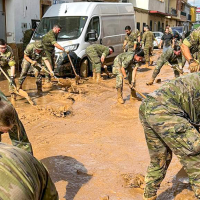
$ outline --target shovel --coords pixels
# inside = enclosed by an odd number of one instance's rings
[[[13,84],[14,89],[14,93],[22,97],[26,98],[29,103],[33,106],[34,106],[34,103],[29,96],[25,91],[21,89],[17,90],[16,86],[14,85]],[[1,67],[0,65],[0,69],[1,71],[9,82],[10,84],[11,82],[11,80],[10,79]]]
[[[69,54],[69,53],[68,49],[66,52],[68,57],[74,73],[75,74],[75,78],[76,84],[78,84],[80,79],[80,78],[79,74],[78,76],[75,70],[75,68],[72,62],[71,58]]]
[[[66,87],[64,86],[72,87],[73,90],[73,88],[71,82],[67,81],[69,80],[57,78],[55,75],[54,77],[58,83],[64,87]],[[38,63],[37,62],[37,66],[41,69],[42,69],[47,73],[50,75],[52,74],[48,71],[48,70],[44,68]]]

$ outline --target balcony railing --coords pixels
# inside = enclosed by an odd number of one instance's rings
[[[187,20],[190,20],[191,22],[191,16],[192,15],[188,14]]]
[[[181,11],[181,15],[183,16],[186,16],[186,12]]]
[[[177,16],[177,10],[172,8],[171,9],[171,15],[176,16]]]

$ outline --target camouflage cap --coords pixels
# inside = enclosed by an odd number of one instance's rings
[[[41,41],[36,41],[34,45],[37,50],[43,50],[43,46]]]

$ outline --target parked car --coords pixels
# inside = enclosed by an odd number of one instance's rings
[[[157,41],[157,43],[155,40],[153,44],[154,46],[154,48],[158,48],[159,43],[160,44],[161,39],[164,34],[161,32],[153,32],[154,36]],[[158,45],[157,44],[158,42]]]
[[[43,17],[33,36],[32,41],[36,40],[40,40],[49,30],[51,30],[54,24],[60,24],[62,27],[61,31],[58,36],[58,43],[66,49],[75,53],[79,59],[79,61],[76,66],[77,70],[82,77],[87,77],[89,72],[92,70],[91,65],[85,51],[88,46],[92,44],[102,44],[106,46],[114,46],[115,52],[105,60],[107,65],[113,64],[114,57],[123,52],[122,48],[125,36],[125,32],[124,29],[126,25],[130,25],[133,31],[135,31],[135,15],[133,7],[131,3],[116,3],[94,2],[76,2],[74,3],[65,3],[52,5],[47,11]],[[62,52],[56,48],[55,56],[56,58],[56,64],[58,63],[60,55]],[[70,70],[70,64],[69,66],[64,66]],[[62,66],[66,63],[59,62]]]

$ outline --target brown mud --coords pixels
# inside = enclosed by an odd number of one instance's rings
[[[47,167],[59,193],[60,199],[75,200],[98,200],[102,199],[117,200],[142,200],[142,190],[137,188],[127,187],[124,177],[129,177],[136,174],[145,174],[149,161],[149,157],[142,126],[139,120],[138,111],[141,101],[130,102],[130,90],[128,85],[124,85],[124,93],[125,105],[119,105],[116,99],[115,78],[103,80],[98,84],[94,83],[91,78],[86,79],[76,87],[78,91],[73,93],[68,92],[65,88],[59,87],[55,85],[51,88],[44,88],[42,97],[36,94],[36,86],[34,77],[28,77],[23,86],[23,88],[32,98],[38,107],[34,107],[27,103],[26,99],[17,96],[16,106],[19,116],[25,127],[30,140],[33,146],[34,156],[43,162]],[[176,156],[174,156],[165,178],[158,193],[158,200],[170,200],[174,199],[178,200],[189,199],[193,194],[189,185],[185,179],[178,178],[177,174],[182,168]],[[147,69],[142,67],[138,70],[136,88],[144,94],[152,92],[171,79],[173,79],[173,71],[169,66],[164,66],[160,74],[157,78],[161,78],[161,83],[156,83],[151,86],[146,85],[152,74],[154,66],[152,66]],[[3,80],[0,85],[0,89],[9,97],[7,81]],[[3,142],[10,143],[7,133],[2,136]],[[159,55],[159,50],[155,50],[155,55],[153,59],[156,61]]]

